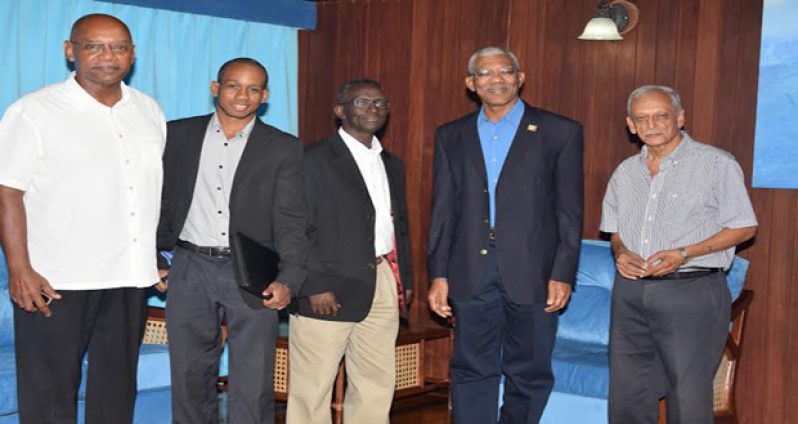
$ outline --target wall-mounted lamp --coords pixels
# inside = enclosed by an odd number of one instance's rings
[[[594,17],[587,24],[583,32],[578,38],[581,40],[623,40],[622,35],[628,33],[636,27],[638,21],[639,11],[635,5],[626,0],[598,0],[599,8]]]

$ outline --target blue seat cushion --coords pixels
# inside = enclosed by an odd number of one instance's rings
[[[6,346],[13,345],[14,336],[13,325],[13,304],[10,300],[8,288],[8,276],[6,262],[2,248],[0,246],[0,346]]]
[[[16,373],[14,349],[13,346],[0,346],[0,416],[13,413],[17,411],[17,404]]]
[[[583,286],[578,284],[567,307],[560,316],[556,338],[591,344],[602,344],[606,346],[609,342],[610,313],[611,305],[611,291],[602,287],[587,285]]]
[[[603,288],[607,290],[612,289],[616,272],[615,261],[610,246],[609,242],[597,240],[583,240],[581,246],[579,262],[576,279],[576,286],[594,286]]]
[[[555,379],[553,391],[583,396],[606,399],[608,395],[609,385],[609,362],[608,349],[606,345],[582,343],[558,338],[555,343],[552,358],[552,366]]]

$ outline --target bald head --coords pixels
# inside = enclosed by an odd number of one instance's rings
[[[132,41],[131,32],[126,24],[114,16],[105,14],[90,14],[82,17],[75,21],[71,29],[70,38],[72,40],[77,40],[82,39],[85,33],[94,27],[99,26],[118,26],[123,29],[127,36],[129,41]]]

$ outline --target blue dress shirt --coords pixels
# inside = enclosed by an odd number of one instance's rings
[[[480,111],[477,120],[477,128],[487,173],[487,181],[489,194],[491,227],[495,227],[495,204],[496,188],[502,168],[524,113],[525,105],[519,98],[512,109],[496,123],[486,117],[483,106]]]

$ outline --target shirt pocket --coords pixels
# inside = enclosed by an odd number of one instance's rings
[[[694,219],[694,214],[698,212],[702,203],[703,195],[701,192],[689,191],[670,191],[665,194],[665,198],[662,199],[661,216],[662,221],[670,223],[684,223]]]

